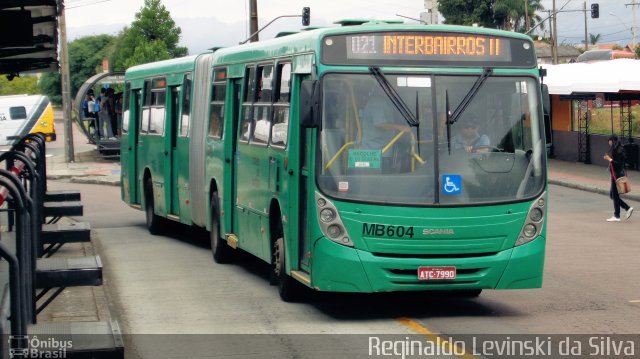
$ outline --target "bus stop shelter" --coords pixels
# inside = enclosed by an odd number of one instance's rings
[[[630,167],[637,169],[639,165],[638,160],[639,123],[640,118],[632,112],[637,108],[640,98],[640,61],[631,59],[618,59],[606,61],[541,66],[547,70],[547,75],[544,79],[552,96],[552,104],[553,154],[560,159],[578,161],[606,165],[601,155],[608,150],[607,139],[609,134],[615,133],[621,138],[627,151],[627,160]],[[592,128],[592,111],[607,104],[611,114],[611,129],[609,133],[593,133]],[[614,123],[614,116],[620,123]]]

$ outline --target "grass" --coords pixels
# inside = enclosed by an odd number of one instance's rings
[[[608,135],[612,133],[621,134],[620,108],[616,106],[615,107],[591,108],[590,134],[601,134]],[[632,136],[636,137],[640,137],[640,105],[634,105],[632,108]],[[578,114],[577,109],[574,109],[574,131],[578,130],[577,118]]]

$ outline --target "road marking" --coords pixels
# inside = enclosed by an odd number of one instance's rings
[[[629,303],[640,303],[640,300],[630,300]]]
[[[479,358],[465,351],[464,348],[461,348],[455,344],[450,342],[437,334],[433,333],[428,329],[415,321],[404,317],[395,319],[400,323],[411,330],[420,334],[423,334],[428,340],[438,344],[443,348],[454,353],[463,353],[463,355],[455,355],[462,358],[469,359],[477,359]]]

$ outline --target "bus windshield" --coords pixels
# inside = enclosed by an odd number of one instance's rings
[[[323,120],[320,135],[318,182],[321,191],[332,197],[362,202],[418,205],[467,205],[504,202],[527,198],[539,194],[544,185],[544,140],[538,110],[538,86],[534,78],[490,75],[453,125],[447,126],[447,113],[458,107],[478,79],[477,75],[460,76],[446,75],[383,74],[406,106],[401,106],[391,98],[372,74],[357,74],[331,73],[323,76]],[[410,126],[401,112],[403,107],[410,110],[419,124]]]

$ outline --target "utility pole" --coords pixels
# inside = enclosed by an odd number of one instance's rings
[[[552,4],[553,12],[553,43],[552,48],[553,60],[553,64],[557,64],[558,62],[558,46],[557,25],[557,19],[556,2],[557,1],[553,0],[553,6]]]
[[[61,85],[62,89],[62,98],[64,125],[65,143],[65,158],[66,162],[74,162],[74,152],[73,139],[71,109],[70,76],[68,50],[67,42],[66,29],[65,6],[63,1],[59,1],[59,8],[60,12],[59,16],[60,46]]]
[[[635,50],[636,42],[636,35],[637,31],[636,22],[636,7],[640,5],[639,3],[636,3],[636,0],[632,0],[632,2],[624,5],[626,6],[632,6],[633,20],[633,24],[631,29],[632,31],[632,50],[636,51]]]
[[[250,40],[251,42],[255,42],[259,41],[258,30],[258,19],[257,0],[251,0],[249,1],[250,5],[250,34],[254,34],[252,35]]]
[[[589,49],[588,35],[587,26],[587,11],[586,0],[583,4],[584,15],[585,27],[585,34],[584,32],[585,38],[585,51],[588,51]]]
[[[528,0],[526,0],[524,1],[525,9],[525,32],[526,34],[529,30],[529,23],[528,6]]]

